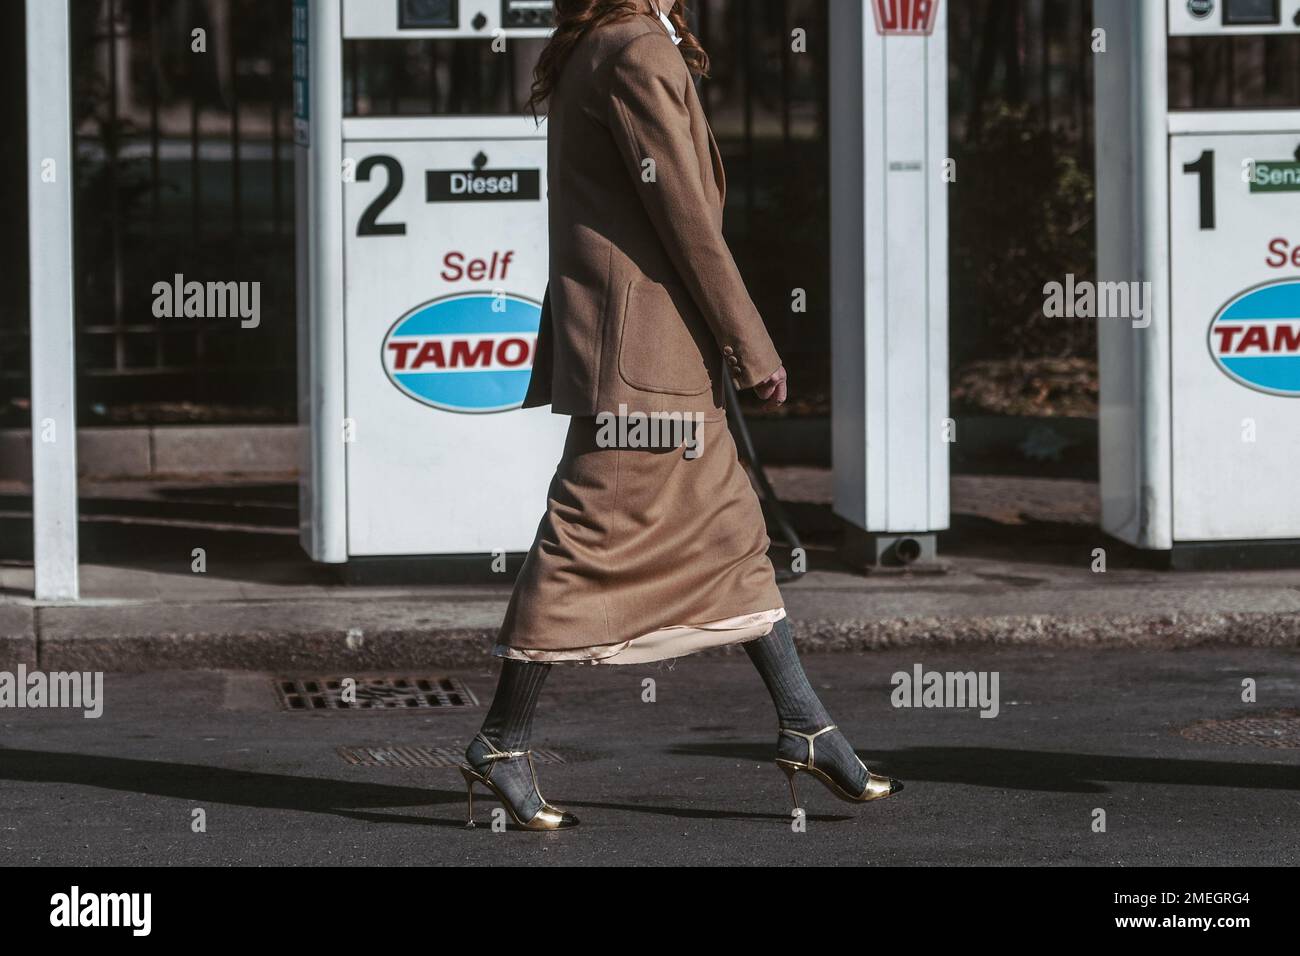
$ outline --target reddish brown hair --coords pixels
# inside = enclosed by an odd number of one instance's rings
[[[577,43],[591,28],[637,15],[653,16],[657,6],[656,0],[553,0],[555,30],[541,54],[534,70],[530,97],[526,104],[536,117],[539,109],[551,95],[563,68]],[[697,76],[707,75],[709,59],[698,40],[687,26],[684,0],[674,0],[673,6],[666,14],[681,39],[679,48],[691,73]]]

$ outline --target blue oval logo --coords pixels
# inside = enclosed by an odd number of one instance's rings
[[[385,336],[382,347],[384,372],[398,389],[419,402],[442,410],[470,413],[493,413],[520,407],[529,385],[541,313],[540,302],[518,295],[474,292],[453,294],[420,305],[397,320]]]
[[[1246,291],[1228,302],[1215,317],[1209,328],[1209,350],[1215,362],[1229,377],[1250,388],[1277,396],[1300,397],[1300,280],[1291,279],[1265,284]]]

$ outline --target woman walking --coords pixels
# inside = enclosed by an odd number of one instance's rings
[[[819,701],[800,664],[770,561],[761,508],[738,459],[726,422],[724,373],[774,407],[786,401],[786,373],[721,234],[725,184],[721,159],[692,82],[707,70],[707,56],[687,27],[681,0],[555,0],[555,31],[536,66],[531,106],[547,111],[550,269],[533,372],[524,407],[547,405],[572,419],[537,536],[518,578],[494,652],[504,659],[495,698],[461,768],[470,792],[470,824],[476,783],[495,793],[518,825],[533,830],[573,827],[578,819],[542,799],[529,749],[537,697],[554,662],[629,664],[675,658],[718,645],[742,643],[774,700],[779,726],[775,762],[786,775],[797,808],[794,776],[808,772],[846,801],[869,801],[898,792],[902,784],[869,772]],[[686,447],[624,440],[648,421],[685,423]]]

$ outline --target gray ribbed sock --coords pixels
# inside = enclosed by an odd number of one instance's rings
[[[812,734],[834,723],[813,689],[799,661],[788,619],[781,619],[767,636],[743,644],[746,652],[762,678],[774,702],[780,727]],[[814,766],[829,775],[847,792],[858,794],[866,787],[868,773],[839,729],[817,736],[814,746]],[[807,761],[809,743],[802,738],[779,733],[777,749],[779,757],[800,762]]]
[[[499,751],[528,751],[532,734],[533,718],[542,687],[552,665],[509,659],[504,659],[496,691],[480,732]],[[491,780],[509,800],[520,819],[527,821],[541,808],[543,802],[531,775],[527,759],[522,757],[505,760],[489,760],[490,749],[477,735],[467,748],[465,754],[468,764]]]
[[[532,734],[533,718],[542,687],[552,665],[548,663],[537,663],[504,658],[496,691],[481,730],[500,750],[527,750]]]

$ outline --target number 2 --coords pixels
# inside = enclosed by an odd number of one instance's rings
[[[377,166],[382,166],[387,173],[387,182],[385,188],[367,208],[360,218],[357,230],[357,236],[406,235],[406,227],[404,223],[378,223],[378,217],[393,201],[400,193],[404,179],[403,170],[399,161],[393,156],[380,155],[367,157],[358,164],[356,175],[358,180],[369,181],[371,172]]]

